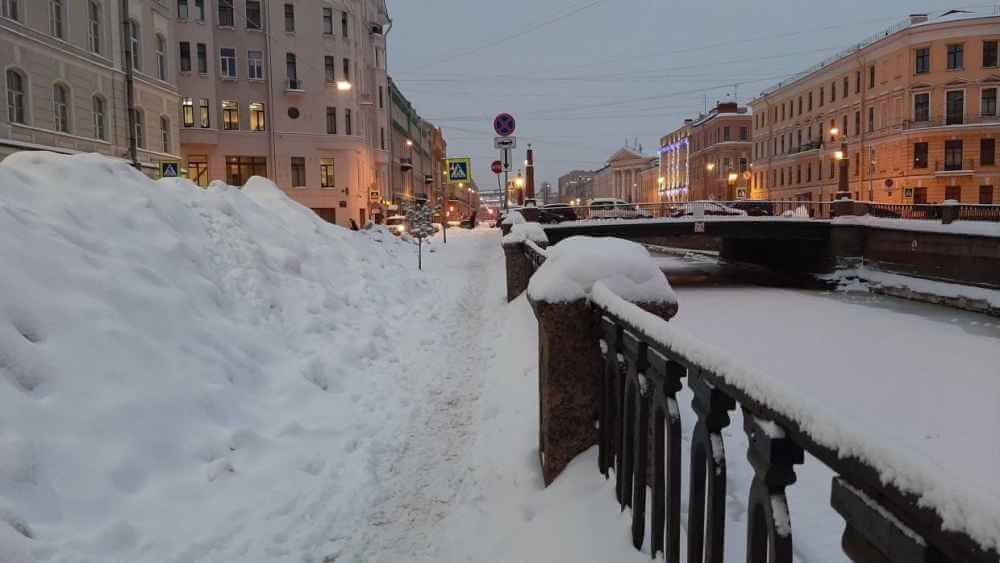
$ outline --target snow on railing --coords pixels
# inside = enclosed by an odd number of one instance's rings
[[[794,466],[802,464],[807,451],[834,471],[831,504],[847,521],[842,544],[846,554],[857,562],[886,562],[941,561],[972,563],[1000,561],[996,546],[1000,539],[1000,510],[987,498],[970,493],[959,484],[921,490],[913,484],[939,483],[946,478],[926,467],[886,459],[886,444],[873,444],[867,435],[850,432],[815,404],[804,404],[784,384],[748,369],[729,355],[672,328],[667,321],[623,299],[599,282],[589,296],[601,333],[590,344],[603,358],[597,401],[599,416],[599,471],[608,478],[613,471],[619,504],[632,509],[632,542],[640,550],[648,537],[652,556],[663,553],[666,562],[680,562],[681,496],[681,421],[676,397],[685,379],[694,396],[693,406],[697,416],[690,451],[690,475],[686,541],[689,560],[723,562],[727,498],[726,456],[723,430],[731,424],[729,413],[740,406],[749,443],[748,456],[755,473],[750,489],[747,529],[747,561],[793,562],[791,518],[785,489],[796,481]],[[646,531],[647,494],[651,493],[651,530]]]

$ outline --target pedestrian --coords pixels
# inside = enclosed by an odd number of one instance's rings
[[[353,231],[359,231],[359,229],[358,225],[354,219],[350,217],[350,229]]]

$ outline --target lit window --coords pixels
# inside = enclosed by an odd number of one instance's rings
[[[332,158],[320,158],[321,187],[326,188],[335,188],[335,160]]]
[[[238,102],[227,100],[222,101],[223,119],[223,130],[239,130],[239,109]]]
[[[251,102],[248,106],[250,117],[250,127],[251,131],[265,131],[265,107],[263,103],[257,102]]]
[[[181,114],[183,127],[194,127],[195,122],[194,117],[194,104],[192,98],[183,98],[181,104]]]

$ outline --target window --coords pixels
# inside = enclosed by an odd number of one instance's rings
[[[306,178],[305,157],[291,157],[291,181],[293,187],[306,187]]]
[[[64,85],[58,84],[53,87],[53,106],[55,130],[62,132],[70,132],[70,114],[69,110],[70,98],[68,88]]]
[[[745,141],[749,139],[749,129],[746,127],[740,127],[740,140],[741,140]]]
[[[94,125],[94,135],[96,139],[107,140],[106,115],[106,104],[104,99],[99,96],[95,96],[92,101],[92,105]]]
[[[335,107],[326,107],[326,130],[327,134],[337,134],[337,111]]]
[[[981,91],[981,105],[980,114],[986,116],[993,116],[997,115],[997,88],[983,88]]]
[[[958,70],[963,68],[964,64],[964,46],[961,44],[951,44],[947,46],[947,69],[952,70]]]
[[[252,80],[262,80],[264,77],[263,73],[262,52],[258,50],[248,50],[248,78]]]
[[[874,107],[868,107],[868,131],[873,132],[875,128],[875,114]]]
[[[189,0],[178,0],[177,9],[177,15],[178,19],[185,20],[189,18]]]
[[[261,4],[260,0],[246,0],[246,28],[253,30],[262,30]]]
[[[380,146],[383,151],[386,149],[385,138],[385,129],[384,127],[380,127]]]
[[[963,148],[963,144],[962,140],[945,140],[945,170],[962,170]]]
[[[836,82],[831,83],[831,92],[830,101],[833,102],[836,100]]]
[[[730,127],[724,127],[723,132],[723,140],[725,141],[729,141],[730,139]]]
[[[248,105],[250,121],[250,131],[266,131],[265,114],[265,107],[263,103],[257,102],[252,102]]]
[[[335,57],[331,56],[325,56],[324,60],[325,78],[327,83],[333,83],[336,81],[335,72]]]
[[[992,205],[994,202],[994,189],[992,185],[985,185],[979,187],[979,196],[978,203],[985,205]]]
[[[64,0],[50,0],[49,11],[50,34],[57,38],[63,39],[65,31],[65,9]]]
[[[961,188],[958,186],[947,186],[945,189],[945,200],[961,201]]]
[[[861,111],[855,111],[854,116],[854,129],[855,135],[860,135],[861,131]]]
[[[323,188],[335,188],[335,160],[332,158],[320,158],[320,164],[321,186]]]
[[[378,93],[379,107],[380,109],[384,108],[384,91],[383,86],[380,85],[378,88]]]
[[[228,184],[235,186],[242,186],[253,176],[258,176],[267,177],[266,157],[238,156],[226,156],[226,180]]]
[[[352,114],[351,109],[345,109],[345,134],[349,135],[353,135],[352,128]]]
[[[849,80],[848,76],[844,76],[842,82],[842,97],[847,98],[849,94]]]
[[[983,41],[983,67],[990,68],[994,68],[998,66],[998,41],[996,40]]]
[[[194,104],[192,98],[182,98],[181,105],[181,119],[183,127],[194,127],[195,122],[194,119]]]
[[[810,91],[807,96],[807,111],[811,112],[813,109],[813,95],[812,91]]]
[[[128,47],[130,51],[132,68],[141,72],[142,68],[141,41],[139,24],[134,20],[129,20],[127,25]]]
[[[205,0],[194,0],[195,12],[195,18],[199,21],[205,21]]]
[[[168,153],[171,152],[170,125],[168,117],[161,116],[160,121],[162,152]]]
[[[207,187],[208,183],[208,168],[206,155],[190,155],[187,164],[188,179],[197,185],[203,187]]]
[[[211,128],[211,123],[210,115],[211,113],[209,99],[203,99],[205,98],[199,100],[199,123],[201,128]]]
[[[136,141],[137,148],[145,148],[146,145],[145,140],[145,127],[144,114],[142,110],[137,109],[132,112],[134,130],[134,134]]]
[[[185,41],[186,42],[180,42],[179,47],[179,70],[182,72],[190,72],[192,69],[190,43]]]
[[[91,51],[98,54],[102,52],[101,6],[98,2],[92,1],[88,3],[88,42]]]
[[[156,58],[157,78],[163,81],[167,80],[167,70],[166,47],[166,40],[162,35],[156,34]]]
[[[220,48],[221,74],[223,78],[227,78],[234,79],[238,77],[236,50],[232,48]]]
[[[14,70],[7,70],[6,75],[7,98],[8,110],[8,120],[13,123],[26,124],[26,112],[25,108],[26,100],[25,94],[26,82],[22,74]]]
[[[930,47],[923,47],[915,50],[915,74],[924,74],[930,72]]]
[[[351,80],[350,75],[350,61],[348,58],[344,58],[342,62],[343,62],[342,69],[342,76],[344,80],[349,82]]]
[[[20,0],[0,0],[0,16],[16,20],[20,20],[19,5]]]
[[[349,37],[349,26],[348,13],[345,11],[341,13],[341,31],[342,37],[346,38]]]
[[[199,74],[208,75],[207,47],[204,43],[197,43],[197,50],[198,70]]]
[[[960,90],[954,90],[946,92],[946,124],[962,124],[964,120],[964,91]]]
[[[218,25],[222,27],[234,27],[235,17],[233,3],[234,0],[218,0]]]
[[[286,56],[286,72],[290,87],[298,87],[297,70],[297,64],[296,55],[292,53],[288,53]]]
[[[853,93],[857,94],[860,93],[861,85],[861,73],[860,71],[856,71],[855,80],[855,92]]]
[[[995,165],[995,139],[991,138],[981,138],[980,155],[980,160],[982,165]]]
[[[825,102],[824,97],[825,99],[825,92],[824,87],[820,87],[819,103],[819,107],[823,106]]]
[[[239,120],[239,107],[238,102],[229,100],[222,101],[223,121],[223,130],[239,130],[240,121]]]
[[[294,5],[287,2],[284,6],[284,25],[286,33],[295,33],[295,20]]]
[[[333,15],[333,8],[325,6],[322,9],[322,33],[325,35],[333,35],[334,30]]]
[[[869,67],[869,89],[875,88],[876,84],[876,67],[877,66],[873,65]]]
[[[803,100],[802,96],[798,96],[798,102],[797,111],[798,115],[801,115],[803,110]]]
[[[913,120],[916,122],[926,122],[930,120],[929,109],[930,108],[929,101],[930,93],[920,93],[915,95],[914,96],[914,105]]]

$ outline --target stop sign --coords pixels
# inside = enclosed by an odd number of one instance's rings
[[[491,171],[495,174],[499,175],[502,171],[503,167],[502,162],[498,160],[496,160],[492,162],[491,167]]]

